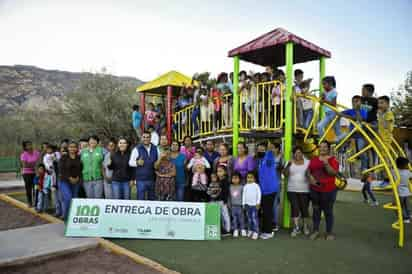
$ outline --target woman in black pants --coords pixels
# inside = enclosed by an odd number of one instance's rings
[[[334,217],[333,210],[334,203],[336,200],[337,189],[335,184],[336,176],[339,170],[339,164],[335,157],[330,155],[330,144],[326,141],[319,144],[319,156],[312,158],[308,166],[307,174],[310,184],[310,194],[313,207],[313,232],[310,237],[313,241],[319,237],[319,230],[322,210],[324,214],[326,222],[326,240],[334,240],[335,236],[333,232]]]
[[[291,233],[291,237],[295,237],[302,232],[299,222],[301,218],[302,221],[303,231],[305,235],[309,235],[309,224],[308,220],[309,214],[308,210],[309,204],[309,184],[305,174],[307,169],[309,165],[309,161],[305,159],[303,153],[302,148],[296,146],[293,150],[293,160],[288,162],[283,172],[286,177],[288,177],[287,191],[287,195],[291,205],[291,215],[294,225],[294,227]]]
[[[35,169],[36,165],[39,161],[41,155],[39,151],[34,150],[31,141],[23,141],[22,145],[23,151],[20,156],[21,163],[22,169],[22,174],[25,185],[27,201],[27,205],[30,207],[33,207],[33,197],[37,198],[34,192],[34,187],[33,183],[35,175]]]

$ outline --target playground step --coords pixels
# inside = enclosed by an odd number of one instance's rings
[[[98,239],[94,238],[66,238],[64,235],[64,224],[47,224],[32,227],[8,230],[0,232],[0,267],[21,264],[41,259],[59,256],[70,253],[84,250],[98,246]]]
[[[390,210],[396,210],[398,209],[391,201],[390,203],[385,204],[384,203],[383,208]]]

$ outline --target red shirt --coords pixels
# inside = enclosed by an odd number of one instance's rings
[[[311,189],[312,189],[319,192],[330,192],[336,189],[335,181],[336,177],[334,176],[329,175],[326,170],[324,164],[319,158],[320,157],[315,157],[310,160],[309,166],[308,168],[312,175],[316,180],[316,181],[320,183],[320,186],[310,184]],[[329,165],[335,170],[338,171],[339,169],[339,164],[335,157],[331,156],[328,160]]]

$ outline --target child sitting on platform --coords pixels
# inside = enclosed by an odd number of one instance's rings
[[[336,79],[332,76],[327,76],[322,79],[322,83],[324,90],[322,94],[320,99],[320,103],[323,104],[324,118],[318,123],[317,127],[320,139],[323,136],[328,125],[333,121],[336,116],[335,111],[323,103],[326,103],[332,106],[336,107],[337,98],[336,83]],[[340,122],[338,118],[334,125],[335,135],[340,137]]]

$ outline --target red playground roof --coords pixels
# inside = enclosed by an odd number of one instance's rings
[[[285,46],[287,42],[294,42],[294,64],[317,60],[320,56],[331,57],[331,53],[327,50],[323,49],[316,45],[293,34],[282,28],[278,28],[261,36],[241,46],[229,51],[228,56],[231,57],[239,55],[240,59],[256,64],[264,66],[281,66],[285,65]]]

